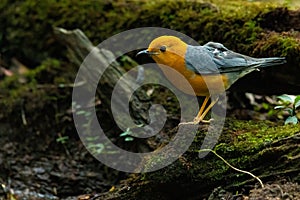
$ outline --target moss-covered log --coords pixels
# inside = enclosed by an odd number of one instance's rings
[[[198,152],[207,130],[207,126],[200,126],[199,130],[196,135],[194,142],[186,153],[170,166],[155,172],[139,175],[135,175],[126,181],[113,192],[109,192],[99,195],[99,199],[145,199],[149,200],[160,199],[200,199],[207,198],[214,188],[221,187],[234,193],[248,193],[240,189],[248,185],[259,185],[258,181],[249,175],[238,172],[229,167],[221,160],[214,155],[210,154],[201,160],[198,156]],[[270,122],[240,121],[228,119],[225,124],[223,132],[215,149],[217,153],[234,166],[240,169],[248,171],[259,177],[264,182],[270,181],[283,178],[298,182],[300,181],[299,171],[300,169],[300,150],[299,146],[300,130],[300,126],[296,125],[282,126]]]

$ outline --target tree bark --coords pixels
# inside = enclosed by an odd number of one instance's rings
[[[97,92],[101,98],[101,102],[104,103],[107,108],[110,108],[111,99],[110,98],[115,85],[126,71],[124,70],[116,60],[116,56],[111,52],[105,49],[100,49],[94,46],[81,30],[78,29],[70,31],[62,28],[55,28],[54,32],[57,38],[67,47],[68,51],[69,61],[82,68],[85,75],[85,84],[99,84],[98,87]],[[133,117],[136,124],[143,124],[147,122],[148,114],[148,110],[150,106],[150,97],[143,91],[139,90],[132,95],[129,105],[120,99],[116,99],[117,103],[121,110],[125,110],[129,106]],[[121,80],[121,90],[126,94],[131,92],[131,89],[136,87],[136,80],[132,77]],[[102,74],[101,78],[99,80],[99,74]],[[88,57],[89,56],[87,61],[83,61]],[[97,65],[95,68],[95,62]],[[125,127],[126,122],[124,122]]]

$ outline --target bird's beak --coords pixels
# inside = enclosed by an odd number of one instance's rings
[[[143,50],[139,52],[136,54],[136,57],[142,55],[140,54],[145,54],[150,56],[160,54],[157,52],[152,52],[147,50]]]

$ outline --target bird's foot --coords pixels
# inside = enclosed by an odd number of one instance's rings
[[[215,120],[212,118],[208,120],[201,120],[200,122],[204,123],[208,123],[208,124],[212,122],[213,121]]]
[[[185,125],[194,125],[198,124],[193,121],[190,122],[182,122],[178,124],[178,126]]]
[[[209,123],[213,121],[215,119],[212,118],[208,120],[200,119],[195,118],[193,121],[189,122],[183,122],[179,123],[179,127],[181,125],[196,125],[202,122],[203,123]]]

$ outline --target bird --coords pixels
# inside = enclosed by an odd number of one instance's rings
[[[199,96],[204,96],[205,98],[197,115],[192,122],[180,123],[181,124],[198,124],[201,122],[208,123],[212,120],[204,120],[205,116],[218,100],[218,97],[214,99],[211,98],[229,89],[231,85],[239,79],[253,71],[258,70],[265,67],[284,64],[286,61],[285,57],[255,58],[235,52],[226,48],[223,44],[216,42],[209,42],[203,45],[195,46],[187,44],[178,37],[169,35],[163,35],[152,40],[146,50],[139,51],[135,56],[139,56],[145,54],[151,57],[158,65],[167,79],[176,87],[185,93],[192,94],[188,89],[175,78],[174,73],[167,69],[165,65],[172,68],[183,75],[193,89],[193,94]],[[210,98],[211,102],[206,108],[206,106]]]

